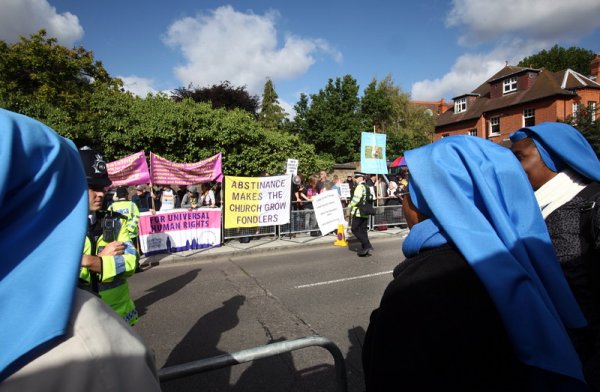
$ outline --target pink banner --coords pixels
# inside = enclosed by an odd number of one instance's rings
[[[169,161],[151,152],[150,155],[150,164],[152,183],[164,185],[187,185],[213,181],[214,180],[221,182],[223,177],[222,172],[222,154],[220,153],[202,161],[194,163],[177,163]]]
[[[144,151],[139,152],[115,161],[107,163],[107,168],[109,176],[114,186],[146,184],[150,182],[150,176]]]

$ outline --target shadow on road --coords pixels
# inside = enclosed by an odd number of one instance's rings
[[[223,333],[234,328],[239,322],[238,312],[240,308],[246,301],[246,296],[238,295],[223,302],[223,306],[212,311],[201,317],[171,352],[164,366],[166,367],[225,354],[217,346]],[[213,371],[162,383],[162,392],[189,391],[228,391],[231,367]]]
[[[146,314],[148,307],[154,303],[164,298],[171,296],[191,282],[196,278],[201,269],[200,268],[189,271],[184,274],[161,283],[147,290],[145,294],[137,300],[134,301],[140,317]]]

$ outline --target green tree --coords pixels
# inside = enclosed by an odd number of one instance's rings
[[[306,112],[304,126],[300,133],[302,140],[315,145],[317,153],[324,157],[329,157],[339,163],[359,160],[360,154],[360,135],[363,130],[363,123],[360,111],[360,101],[358,95],[359,87],[355,79],[347,75],[342,78],[329,79],[326,87],[317,93],[311,95],[311,103]]]
[[[366,122],[365,127],[367,129],[374,127],[379,131],[385,131],[393,118],[393,108],[392,97],[382,84],[377,85],[377,80],[374,78],[364,91],[361,101],[361,111]]]
[[[208,102],[212,104],[213,108],[223,108],[231,110],[236,108],[244,110],[256,116],[259,105],[259,97],[255,95],[250,95],[245,86],[237,87],[233,86],[229,81],[224,81],[217,85],[215,84],[210,87],[194,87],[190,84],[187,88],[184,87],[176,88],[172,94],[172,99],[178,102],[182,101],[188,97],[196,102]]]
[[[259,114],[259,122],[265,127],[271,129],[282,129],[286,115],[284,109],[279,105],[278,96],[271,80],[267,78],[263,91],[261,107],[261,110]]]
[[[576,47],[565,48],[555,45],[549,50],[543,50],[531,56],[527,57],[520,61],[517,65],[521,67],[544,68],[550,71],[555,72],[569,68],[585,76],[589,75],[590,71],[590,63],[595,57],[594,51]]]
[[[110,77],[101,62],[94,60],[93,54],[81,47],[70,49],[57,44],[56,38],[47,38],[43,29],[27,38],[21,37],[17,43],[10,45],[0,40],[0,106],[30,116],[47,123],[61,123],[70,132],[66,135],[76,140],[93,140],[94,136],[87,130],[79,128],[78,124],[89,115],[88,109],[91,96],[99,91],[106,90],[119,91],[123,83],[118,79]]]
[[[387,157],[394,157],[403,154],[405,150],[413,149],[431,142],[435,123],[435,119],[418,105],[411,103],[409,94],[404,92],[395,84],[392,75],[388,75],[378,83],[374,80],[367,88],[361,102],[364,107],[370,107],[370,113],[376,113],[376,117],[370,114],[369,118],[377,118],[380,124],[378,128],[387,134]],[[370,105],[366,106],[365,101]]]
[[[597,155],[600,159],[600,122],[597,121],[600,113],[597,107],[580,105],[575,116],[568,117],[565,122],[577,128],[589,142]]]

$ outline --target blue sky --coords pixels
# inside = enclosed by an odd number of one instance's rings
[[[301,93],[316,93],[326,85],[328,79],[350,74],[357,80],[362,91],[373,78],[380,80],[389,74],[400,88],[416,100],[446,100],[472,90],[504,66],[506,61],[514,65],[522,58],[557,44],[565,47],[576,46],[600,53],[600,0],[572,0],[561,3],[556,0],[466,0],[372,1],[308,0],[297,2],[265,0],[261,1],[121,0],[0,0],[0,39],[12,43],[21,35],[28,35],[44,28],[66,46],[80,45],[94,53],[111,75],[122,78],[127,89],[141,96],[149,92],[169,91],[180,86],[207,86],[228,80],[235,85],[246,85],[251,93],[260,95],[267,77],[272,78],[282,106],[289,112]]]

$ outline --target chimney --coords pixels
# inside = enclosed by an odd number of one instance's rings
[[[590,78],[594,80],[598,83],[600,83],[600,54],[596,54],[596,55],[595,59],[591,61],[590,68]]]

